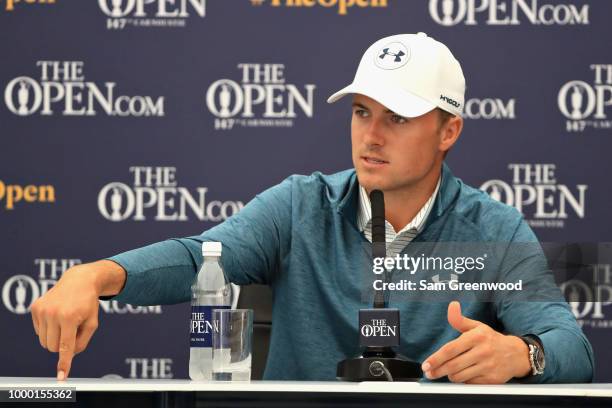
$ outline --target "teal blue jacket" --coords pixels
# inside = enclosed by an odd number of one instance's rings
[[[358,310],[371,307],[371,299],[362,300],[363,280],[359,278],[366,241],[356,224],[358,205],[358,185],[355,170],[348,170],[331,175],[292,176],[258,195],[236,215],[197,236],[160,242],[108,258],[123,266],[127,272],[126,284],[115,300],[138,305],[171,304],[190,301],[190,286],[202,262],[201,245],[202,241],[220,241],[223,245],[222,264],[228,280],[239,285],[258,283],[271,285],[273,293],[273,319],[270,348],[264,378],[272,380],[333,380],[336,375],[336,362],[360,354],[358,335]],[[486,323],[498,331],[514,335],[533,334],[539,336],[546,353],[546,373],[530,380],[540,382],[590,382],[593,375],[593,351],[565,301],[529,302],[498,301],[462,303],[464,315]],[[519,212],[490,198],[487,194],[466,185],[452,174],[447,166],[443,165],[441,187],[425,226],[413,242],[538,242]],[[400,329],[402,336],[398,352],[420,363],[443,345],[460,335],[447,322],[447,302],[399,302],[390,305],[401,309]],[[538,252],[504,259],[504,267],[512,273],[527,273],[541,281],[549,281],[545,258],[540,248]]]

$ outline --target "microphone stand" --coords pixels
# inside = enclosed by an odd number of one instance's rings
[[[395,338],[382,342],[387,344],[371,344],[361,336],[361,343],[367,344],[361,356],[340,361],[337,366],[337,379],[345,381],[418,381],[423,374],[419,363],[410,360],[406,357],[396,353],[391,345],[399,345],[399,333]],[[386,250],[384,197],[381,190],[373,190],[370,195],[370,199],[372,207],[372,253],[373,259],[386,257]],[[360,309],[360,333],[361,335],[363,322],[373,318],[384,318],[396,322],[399,329],[399,309],[388,309],[388,291],[376,291],[373,305],[373,309]],[[384,272],[385,284],[389,282],[387,270]]]

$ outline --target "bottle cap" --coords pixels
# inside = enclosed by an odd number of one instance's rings
[[[205,256],[221,256],[222,248],[222,246],[221,242],[203,242],[202,245],[202,255]]]

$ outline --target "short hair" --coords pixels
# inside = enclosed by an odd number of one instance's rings
[[[441,131],[445,124],[449,122],[450,120],[451,119],[455,117],[455,115],[440,108],[435,108],[438,112],[438,132]],[[444,159],[446,157],[449,151],[450,150],[448,150],[444,152],[443,157]]]
[[[439,130],[451,119],[455,117],[455,115],[440,108],[435,108],[438,112],[439,128]]]

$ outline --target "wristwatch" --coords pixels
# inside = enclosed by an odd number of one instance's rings
[[[543,346],[538,337],[534,335],[525,335],[520,337],[527,345],[529,349],[529,356],[531,368],[532,370],[531,375],[534,376],[543,374],[545,366],[545,355]]]

